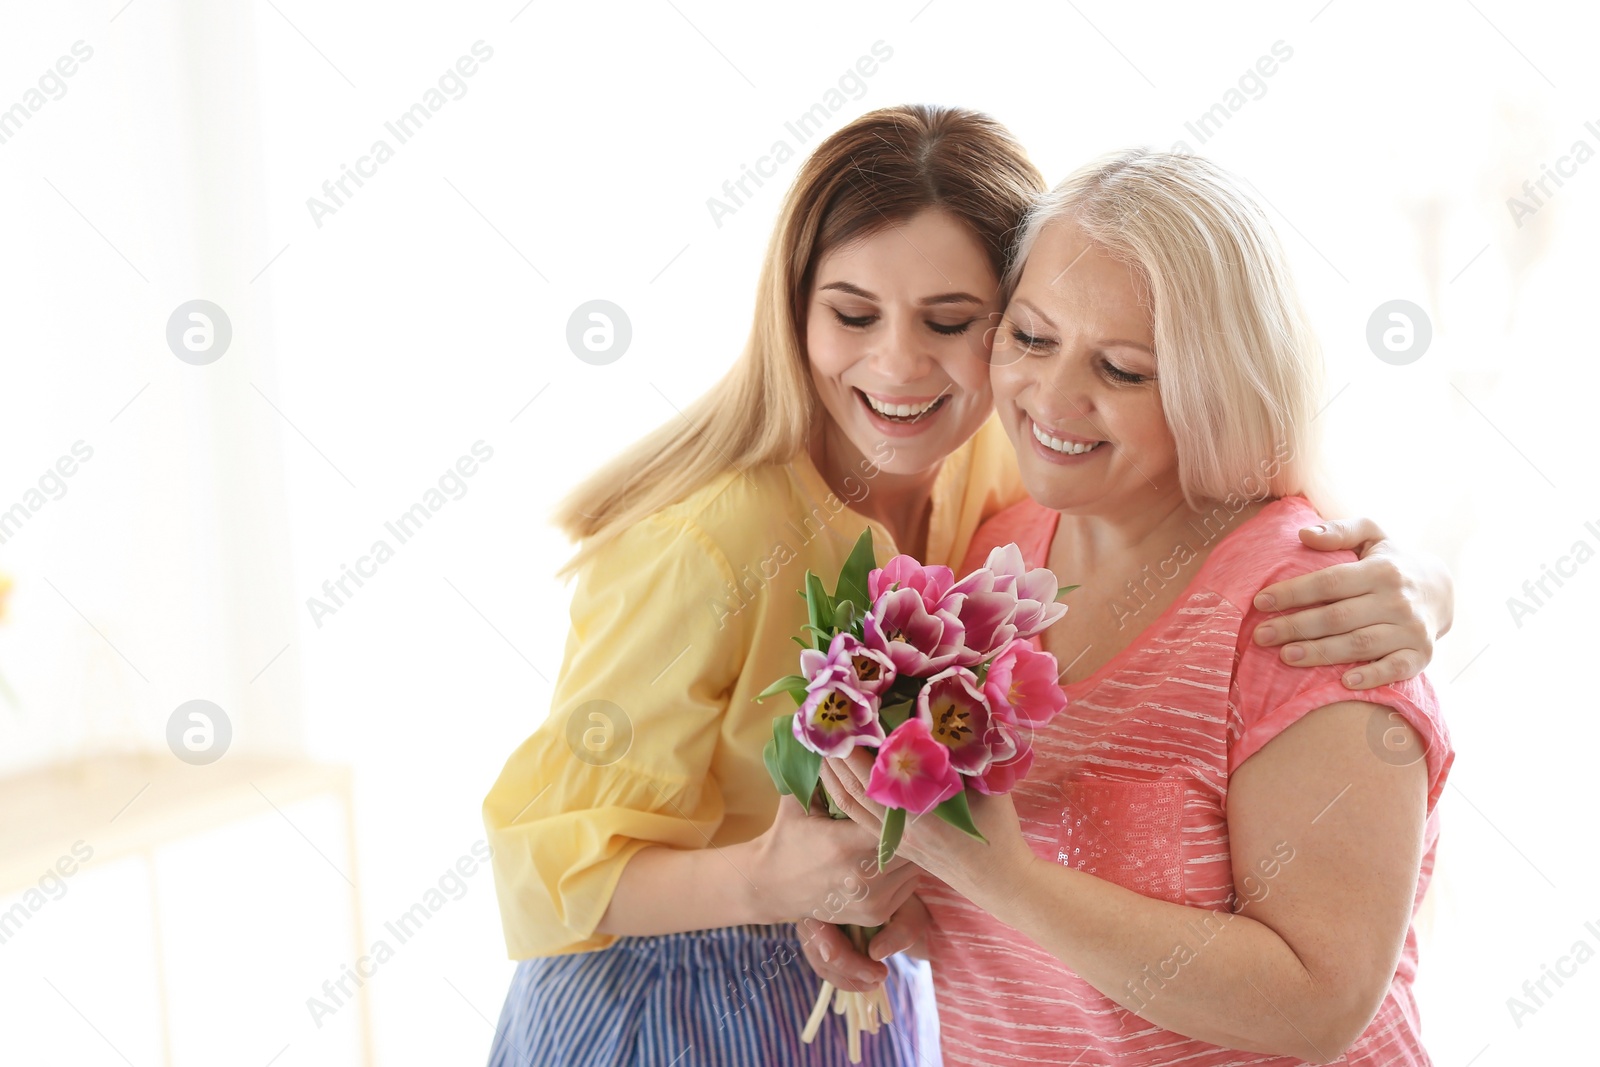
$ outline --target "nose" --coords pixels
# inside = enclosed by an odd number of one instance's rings
[[[1058,429],[1079,421],[1093,420],[1096,411],[1093,388],[1094,380],[1088,359],[1081,358],[1074,352],[1037,363],[1040,368],[1034,392],[1034,407],[1040,420]]]
[[[918,329],[920,324],[914,316],[892,315],[886,318],[885,327],[871,353],[872,362],[886,384],[905,385],[914,383],[926,378],[933,362],[925,332]]]

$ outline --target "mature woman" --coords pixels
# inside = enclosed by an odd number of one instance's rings
[[[1423,678],[1353,693],[1331,666],[1295,671],[1252,639],[1274,611],[1256,595],[1263,584],[1308,572],[1325,558],[1303,547],[1295,531],[1317,518],[1303,494],[1313,482],[1312,429],[1320,398],[1317,351],[1268,220],[1225,174],[1195,157],[1131,151],[1081,169],[1037,206],[1022,236],[1013,292],[993,350],[992,391],[1031,497],[982,526],[966,563],[980,564],[992,547],[1016,541],[1028,566],[1049,566],[1064,583],[1082,583],[1064,620],[1034,640],[1062,663],[1069,708],[1035,735],[1035,765],[1012,796],[974,797],[973,814],[987,844],[926,817],[907,829],[900,851],[941,881],[923,890],[946,1062],[1231,1065],[1343,1061],[1355,1064],[1427,1064],[1411,988],[1418,958],[1410,920],[1429,882],[1437,836],[1436,806],[1453,753],[1431,689]],[[824,784],[858,822],[875,831],[881,810],[867,798],[868,755],[825,764]]]
[[[861,531],[871,527],[880,550],[958,564],[980,522],[1024,496],[1016,463],[990,405],[988,325],[1001,312],[1000,279],[1017,228],[1044,184],[1015,139],[992,118],[959,109],[902,106],[865,115],[824,141],[802,167],[768,246],[748,348],[725,378],[686,412],[626,449],[563,502],[557,521],[580,542],[570,635],[548,718],[511,756],[483,804],[507,946],[518,965],[493,1042],[492,1064],[675,1064],[692,1047],[695,1062],[844,1064],[848,1051],[838,1026],[804,1047],[797,1036],[817,987],[802,965],[795,922],[809,917],[866,924],[881,922],[914,889],[910,866],[862,886],[858,871],[875,856],[876,839],[850,824],[808,819],[793,802],[782,807],[761,759],[776,709],[754,699],[771,680],[791,671],[805,606],[795,594],[806,571],[836,574]],[[1345,623],[1329,627],[1310,617],[1298,636],[1331,641],[1373,636],[1362,670],[1415,672],[1426,658],[1435,627],[1422,606],[1381,595],[1413,561],[1377,558],[1330,570],[1348,581],[1319,599],[1354,599]],[[886,977],[899,1026],[868,1043],[873,1064],[929,1063],[913,1032],[916,970],[900,960]],[[1325,645],[1297,640],[1313,662]]]

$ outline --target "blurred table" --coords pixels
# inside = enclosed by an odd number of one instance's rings
[[[344,812],[355,950],[357,957],[365,953],[355,854],[354,813],[350,768],[298,758],[228,755],[208,766],[190,766],[165,753],[129,753],[98,755],[32,769],[0,779],[0,894],[31,886],[81,839],[93,840],[95,864],[133,856],[143,856],[149,879],[165,1061],[171,1063],[170,1025],[153,852],[157,847],[280,807],[328,793],[338,798]],[[373,1064],[369,997],[364,982],[358,993],[363,1063]]]

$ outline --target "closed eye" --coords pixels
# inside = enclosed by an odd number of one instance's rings
[[[840,325],[852,329],[865,329],[878,321],[879,315],[874,313],[858,316],[850,316],[833,307],[835,316]],[[945,336],[958,336],[965,333],[976,319],[970,319],[964,322],[949,324],[928,320],[926,324],[936,333]]]
[[[1055,343],[1048,339],[1038,337],[1028,334],[1014,325],[1011,331],[1012,336],[1020,346],[1027,350],[1041,350],[1051,346]]]
[[[1106,375],[1116,381],[1128,384],[1138,384],[1154,380],[1153,376],[1149,377],[1125,370],[1108,361],[1103,361],[1103,365]]]

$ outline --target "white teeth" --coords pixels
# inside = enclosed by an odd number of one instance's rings
[[[883,415],[899,418],[905,418],[922,415],[932,409],[943,397],[937,397],[921,405],[897,404],[889,404],[880,401],[870,395],[863,393],[869,405],[875,411]]]
[[[1036,439],[1053,450],[1065,454],[1081,454],[1091,451],[1104,443],[1099,441],[1089,444],[1076,442],[1070,443],[1062,441],[1045,433],[1036,423],[1032,423],[1033,433]]]

